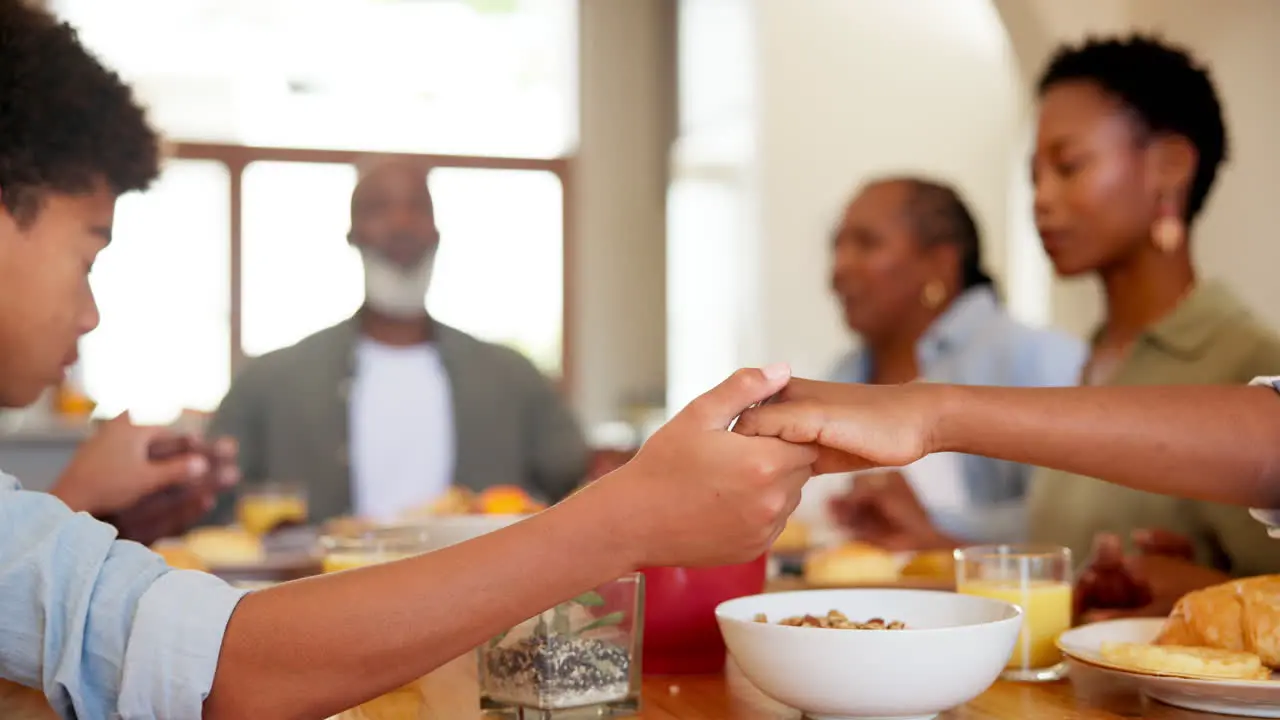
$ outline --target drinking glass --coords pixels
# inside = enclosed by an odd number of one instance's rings
[[[282,482],[271,482],[244,488],[241,491],[237,505],[237,518],[241,526],[248,532],[255,535],[264,535],[283,524],[305,524],[308,517],[308,500],[305,487],[298,483]]]
[[[1030,682],[1055,681],[1066,674],[1066,665],[1056,645],[1057,637],[1071,626],[1073,604],[1071,551],[1066,547],[1019,545],[988,545],[960,549],[955,552],[957,592],[1000,600],[1020,606],[1024,614],[1020,635],[1002,677],[1007,680]]]

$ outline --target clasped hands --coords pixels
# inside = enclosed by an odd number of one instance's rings
[[[775,400],[745,412],[733,430],[751,436],[773,436],[791,442],[816,446],[820,456],[814,467],[815,474],[849,472],[881,467],[904,467],[930,453],[949,450],[939,431],[949,401],[945,386],[922,384],[880,386],[792,380]],[[1125,554],[1120,536],[1103,533],[1096,538],[1093,554],[1076,583],[1076,611],[1084,621],[1093,621],[1117,617],[1166,615],[1178,598],[1189,591],[1227,580],[1226,574],[1196,564],[1190,540],[1159,528],[1135,531],[1131,538],[1135,553]],[[951,546],[956,543],[933,529],[923,508],[900,475],[891,472],[875,475],[876,488],[863,493],[857,484],[851,493],[835,501],[833,508],[842,521],[877,535],[878,543],[895,550],[917,550]]]
[[[196,436],[174,433],[162,427],[134,425],[127,413],[104,423],[79,448],[51,491],[72,509],[87,512],[115,526],[122,538],[148,544],[162,538],[180,534],[197,522],[211,509],[218,496],[239,482],[237,443],[227,437],[209,443]]]
[[[922,383],[882,386],[792,379],[782,391],[765,403],[745,410],[734,427],[734,432],[749,436],[774,437],[793,443],[817,448],[818,458],[813,467],[814,474],[842,473],[880,467],[902,467],[941,449],[937,431],[946,400],[944,386]]]

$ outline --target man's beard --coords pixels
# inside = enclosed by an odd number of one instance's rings
[[[428,252],[416,263],[406,267],[398,265],[376,251],[362,248],[360,252],[363,265],[365,288],[365,302],[372,309],[390,316],[408,319],[420,318],[426,315],[425,297],[430,285],[434,268],[435,252]]]

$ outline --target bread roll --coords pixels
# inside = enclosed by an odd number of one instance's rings
[[[852,542],[811,553],[805,558],[804,579],[811,584],[828,585],[854,584],[896,581],[900,575],[900,562],[894,555],[874,546],[863,543]]]
[[[1233,581],[1189,593],[1178,601],[1156,640],[1156,644],[1204,647],[1257,654],[1266,667],[1280,670],[1280,575],[1268,575]]]
[[[210,527],[193,530],[185,538],[185,547],[210,566],[249,565],[262,562],[265,553],[260,540],[256,536],[237,528]]]
[[[949,580],[955,578],[955,564],[953,551],[926,551],[915,554],[902,569],[901,573],[903,577]]]
[[[196,554],[183,544],[177,543],[165,543],[153,547],[153,551],[160,555],[170,567],[175,569],[196,570],[206,572],[210,571],[208,565]]]

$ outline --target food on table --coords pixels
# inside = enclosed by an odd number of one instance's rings
[[[478,512],[482,514],[505,515],[530,514],[540,511],[546,507],[535,501],[520,487],[505,485],[488,488],[481,493],[477,501]]]
[[[1232,581],[1189,593],[1178,601],[1155,642],[1159,645],[1190,646],[1253,653],[1260,657],[1263,664],[1272,669],[1280,669],[1280,575],[1266,575]]]
[[[224,527],[195,528],[182,539],[186,549],[210,566],[248,565],[262,563],[265,553],[261,540],[256,536],[240,528]]]
[[[378,527],[377,523],[367,519],[349,516],[343,516],[330,519],[322,524],[322,535],[335,536],[353,536],[368,532]]]
[[[209,567],[207,563],[184,543],[179,541],[160,543],[153,547],[153,551],[160,555],[170,567],[177,569],[196,570],[208,573]]]
[[[808,583],[826,585],[853,584],[873,582],[891,582],[899,579],[901,563],[895,555],[869,544],[857,542],[851,542],[810,553],[804,561],[804,578]]]
[[[237,504],[237,515],[240,525],[249,532],[260,536],[265,535],[282,526],[304,524],[308,516],[308,508],[306,498],[300,494],[272,493],[246,493]]]
[[[775,540],[772,546],[772,551],[778,553],[792,553],[801,552],[807,549],[809,545],[809,528],[806,523],[793,517],[788,520],[782,532]]]
[[[887,622],[880,618],[874,618],[864,622],[854,622],[838,610],[832,609],[824,616],[807,615],[787,617],[777,623],[786,626],[832,629],[871,630],[897,630],[906,629],[905,623],[896,620]],[[767,615],[761,613],[754,616],[754,621],[760,623],[769,623]]]
[[[1061,661],[1061,652],[1056,645],[1058,637],[1071,627],[1073,604],[1073,589],[1070,583],[1050,580],[1012,580],[967,580],[956,588],[959,593],[995,599],[1020,606],[1024,612],[1023,626],[1009,663],[1009,667],[1048,668]]]
[[[519,515],[535,513],[545,509],[545,505],[536,501],[521,488],[509,485],[501,485],[488,488],[478,494],[462,486],[452,486],[445,494],[425,505],[407,511],[400,516],[402,520],[408,521],[439,516],[470,515]]]
[[[441,496],[426,507],[425,512],[421,512],[422,509],[416,509],[407,514],[445,515],[472,514],[476,496],[469,489],[458,486],[452,486]]]
[[[1271,672],[1256,654],[1214,648],[1130,643],[1103,643],[1099,651],[1106,662],[1127,669],[1149,672],[1218,679],[1253,680],[1270,679]]]
[[[419,680],[408,684],[344,712],[337,716],[337,720],[399,720],[403,718],[413,718],[426,717],[423,713],[427,703]]]
[[[955,577],[955,560],[953,551],[926,551],[915,554],[903,567],[900,574],[904,577],[938,579],[951,579]]]

